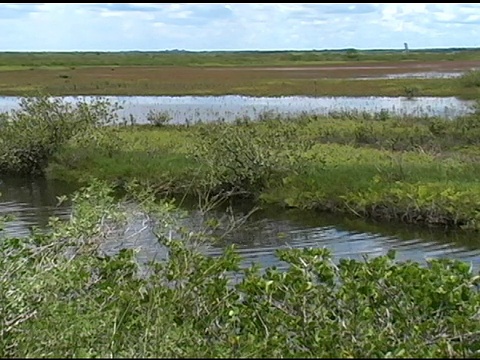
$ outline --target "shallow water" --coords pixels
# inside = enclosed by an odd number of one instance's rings
[[[373,75],[373,76],[358,77],[353,79],[363,80],[382,79],[443,79],[458,78],[462,76],[465,72],[440,72],[433,71],[429,72],[416,72],[396,74],[389,74],[378,76]]]
[[[471,112],[472,101],[460,100],[454,97],[418,97],[411,99],[400,97],[317,97],[296,96],[276,97],[253,97],[233,95],[226,96],[111,96],[101,97],[123,106],[118,112],[119,121],[129,123],[132,119],[138,124],[147,123],[147,115],[150,110],[167,112],[172,119],[171,123],[180,124],[201,122],[222,121],[230,122],[238,118],[247,117],[254,120],[266,112],[271,112],[285,116],[294,116],[302,114],[309,114],[326,115],[333,112],[352,111],[375,113],[382,111],[387,111],[393,114],[407,116],[432,116],[448,118],[453,118]],[[0,97],[0,113],[18,108],[19,97]],[[82,97],[71,97],[64,97],[65,101],[73,102],[83,99],[88,101],[99,97],[90,96]]]
[[[212,255],[219,255],[226,245],[233,243],[243,258],[244,266],[255,261],[263,267],[274,265],[284,267],[275,256],[275,250],[280,248],[325,247],[331,250],[335,258],[350,258],[361,259],[364,255],[373,256],[385,254],[390,250],[397,250],[397,259],[404,260],[408,259],[424,263],[427,258],[448,258],[459,259],[471,263],[475,269],[480,269],[480,243],[477,235],[460,232],[446,232],[414,226],[372,223],[358,219],[319,213],[269,208],[253,214],[243,227],[221,241],[204,248],[205,252]],[[12,236],[26,236],[29,232],[29,228],[33,226],[45,227],[49,216],[54,215],[66,219],[70,213],[68,205],[57,206],[57,196],[72,192],[73,188],[67,184],[53,181],[5,178],[0,180],[0,215],[8,213],[16,216],[16,220],[8,224],[5,233]],[[165,258],[165,249],[158,242],[142,218],[137,218],[132,221],[126,234],[105,244],[105,250],[112,254],[123,248],[139,248],[138,258],[141,263],[151,260]],[[247,203],[234,207],[234,215],[241,216],[251,208]],[[191,225],[199,224],[201,217],[197,211],[191,211],[188,221]],[[225,212],[219,211],[215,214],[218,218],[225,216]]]

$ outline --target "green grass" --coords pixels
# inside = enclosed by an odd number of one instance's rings
[[[72,145],[59,154],[48,170],[49,176],[86,182],[92,177],[123,183],[134,178],[153,184],[159,189],[175,192],[195,192],[210,186],[218,191],[236,189],[251,195],[261,201],[293,207],[351,213],[361,216],[473,228],[479,228],[480,211],[475,204],[480,200],[479,164],[480,128],[475,117],[451,121],[435,119],[395,119],[379,120],[362,118],[366,114],[345,114],[342,119],[307,117],[288,120],[270,120],[242,125],[206,124],[188,127],[178,126],[155,127],[151,126],[124,127],[115,130],[123,149],[108,153],[100,148],[81,149]]]
[[[353,62],[362,61],[397,61],[478,60],[479,50],[473,49],[411,50],[407,55],[400,50],[361,50],[353,51],[346,50],[304,51],[282,51],[198,52],[176,52],[172,51],[154,52],[35,52],[24,53],[14,52],[6,52],[0,53],[0,66],[111,66],[167,66],[171,65],[182,66],[228,66],[297,65]]]

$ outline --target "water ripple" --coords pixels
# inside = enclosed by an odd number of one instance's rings
[[[208,255],[219,256],[227,244],[235,244],[237,250],[243,259],[242,265],[246,266],[256,261],[265,267],[274,265],[284,269],[285,264],[280,262],[275,255],[276,249],[312,247],[317,248],[325,247],[332,251],[334,259],[347,258],[362,260],[365,256],[371,257],[385,254],[390,250],[396,250],[398,260],[413,260],[423,263],[430,258],[451,258],[471,262],[475,268],[480,268],[480,245],[473,235],[469,238],[463,237],[462,233],[451,233],[424,231],[419,237],[419,229],[406,227],[392,228],[386,226],[382,228],[372,227],[372,231],[358,230],[356,226],[337,218],[327,220],[317,215],[308,220],[308,215],[298,218],[284,214],[282,218],[263,215],[256,219],[248,220],[244,227],[224,238],[221,242],[210,244],[203,249]],[[60,207],[55,206],[58,187],[52,185],[40,184],[29,186],[14,183],[6,184],[1,182],[0,191],[5,195],[0,203],[0,214],[11,214],[15,216],[15,220],[7,224],[3,235],[16,236],[27,236],[32,226],[45,227],[51,215],[66,219],[70,213],[68,206]],[[160,245],[142,216],[131,220],[126,232],[119,234],[106,242],[103,247],[107,253],[113,254],[124,248],[139,248],[137,259],[142,263],[166,258],[167,250]],[[198,214],[193,213],[190,222],[197,225],[200,221]],[[361,223],[362,229],[367,227],[368,223]],[[225,214],[218,212],[219,218]]]

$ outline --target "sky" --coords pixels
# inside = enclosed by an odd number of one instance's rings
[[[480,4],[446,4],[424,3],[408,4],[332,3],[254,3],[248,4],[232,3],[118,3],[71,4],[53,3],[0,3],[0,51],[120,51],[124,50],[157,51],[178,49],[192,51],[227,50],[314,50],[355,48],[360,49],[403,49],[405,41],[411,49],[461,47],[480,47]]]

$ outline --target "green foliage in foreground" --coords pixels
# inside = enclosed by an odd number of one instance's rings
[[[426,267],[410,262],[396,262],[392,254],[362,261],[344,259],[334,264],[328,249],[310,248],[278,251],[278,257],[289,265],[286,271],[270,267],[261,272],[254,266],[241,270],[239,257],[231,247],[217,258],[202,255],[198,246],[213,240],[207,227],[195,232],[182,227],[182,215],[170,202],[154,202],[150,191],[133,186],[128,203],[115,201],[110,189],[101,183],[95,182],[73,197],[73,214],[67,222],[52,218],[50,229],[45,233],[35,231],[28,238],[2,238],[0,249],[0,357],[312,357],[469,357],[478,355],[480,330],[478,280],[467,264],[448,260],[432,260]],[[125,230],[132,226],[133,217],[150,224],[165,252],[164,260],[147,265],[137,262],[134,251],[125,249],[114,255],[105,255],[105,245],[122,239]]]

